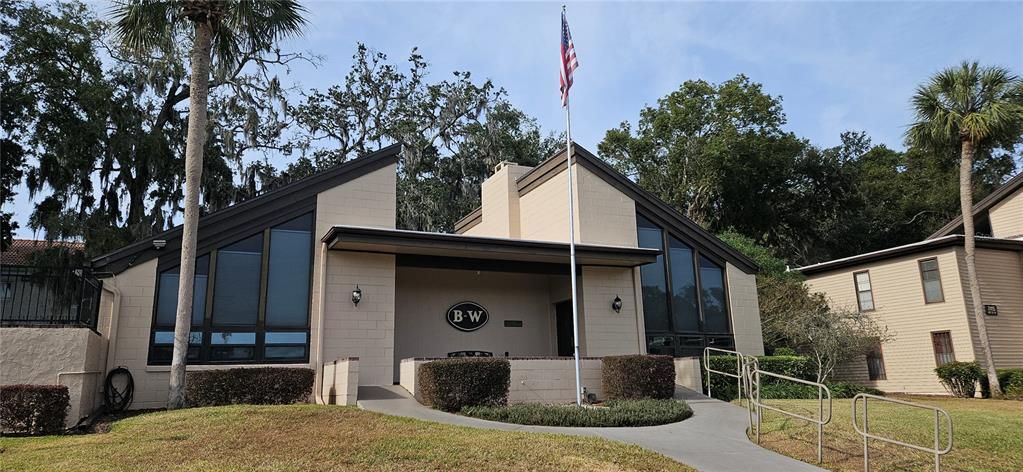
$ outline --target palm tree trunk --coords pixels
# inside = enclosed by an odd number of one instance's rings
[[[964,233],[964,247],[973,316],[976,324],[980,346],[984,356],[984,362],[992,397],[996,398],[1002,395],[999,385],[989,341],[975,261],[975,233],[973,217],[972,176],[972,167],[975,151],[974,142],[963,139],[961,147],[960,188],[961,207]]]
[[[185,373],[193,302],[193,293],[200,185],[203,163],[203,152],[206,139],[208,86],[211,58],[212,28],[208,21],[195,22],[195,37],[191,55],[191,69],[188,126],[185,156],[184,217],[181,248],[181,257],[173,352],[170,375],[168,401],[168,410],[185,407]]]

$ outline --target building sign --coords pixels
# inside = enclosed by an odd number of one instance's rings
[[[475,302],[465,301],[456,304],[448,309],[446,316],[447,322],[453,327],[461,331],[469,332],[477,330],[483,327],[489,320],[489,315],[486,309]]]

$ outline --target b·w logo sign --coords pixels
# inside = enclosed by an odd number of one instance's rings
[[[486,309],[477,303],[467,301],[461,302],[449,308],[446,315],[447,321],[451,326],[458,330],[468,332],[477,330],[483,327],[489,321],[489,315]]]

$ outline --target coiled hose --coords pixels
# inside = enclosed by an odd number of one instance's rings
[[[121,367],[117,367],[109,372],[105,380],[104,393],[104,408],[106,412],[119,412],[124,410],[133,402],[134,383],[132,375],[127,368]],[[115,380],[119,377],[124,377],[123,390],[119,390],[115,385]]]

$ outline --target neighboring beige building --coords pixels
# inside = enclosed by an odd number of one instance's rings
[[[863,360],[843,367],[840,377],[891,392],[946,394],[934,372],[935,366],[948,361],[977,361],[984,364],[972,310],[963,245],[962,226],[961,216],[921,242],[803,267],[798,270],[805,275],[812,290],[826,294],[833,305],[869,312],[885,325],[894,338]],[[973,207],[977,236],[976,264],[989,340],[996,368],[1023,367],[1023,174],[1019,174]]]
[[[310,367],[317,371],[315,400],[354,403],[358,386],[398,384],[403,360],[444,357],[468,351],[515,359],[563,358],[573,353],[565,151],[532,168],[502,162],[482,187],[482,207],[459,222],[454,235],[396,229],[396,177],[399,146],[392,146],[200,218],[189,370],[269,365]],[[581,355],[586,357],[655,352],[681,357],[699,355],[705,346],[734,347],[751,354],[763,353],[753,262],[702,229],[580,147],[575,147],[576,242]],[[92,266],[104,283],[94,352],[102,352],[100,376],[120,365],[135,377],[134,409],[165,406],[174,325],[181,231],[179,227],[95,259]],[[542,377],[516,387],[540,398],[555,398],[575,387],[556,384],[532,367],[516,367],[518,373]],[[13,359],[22,354],[4,351],[1,382],[24,382]],[[15,331],[0,330],[5,345]],[[32,371],[33,381],[51,374]],[[587,391],[600,391],[590,377]]]

